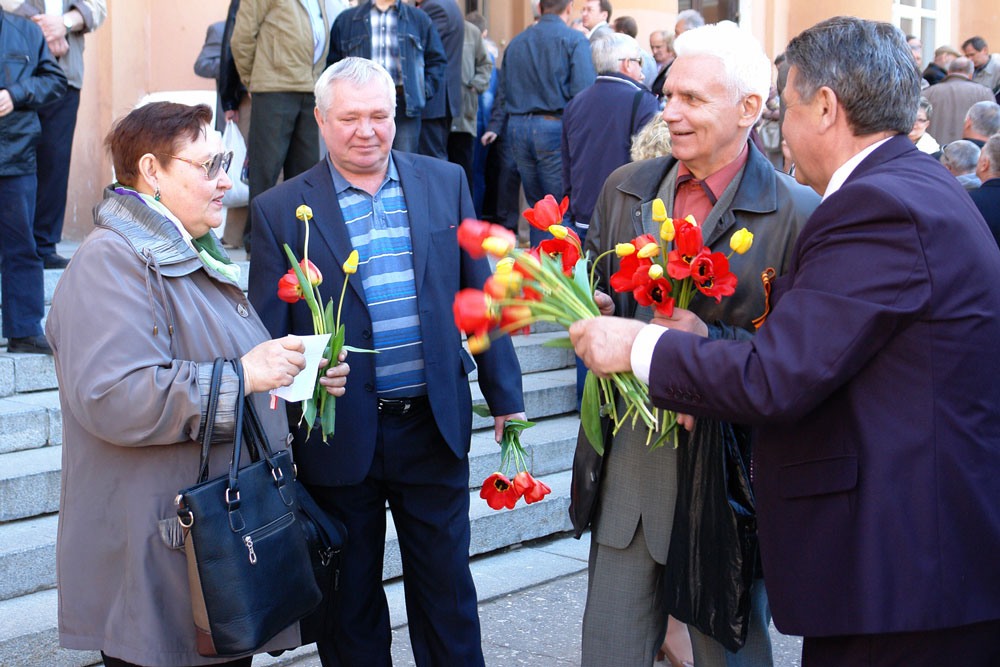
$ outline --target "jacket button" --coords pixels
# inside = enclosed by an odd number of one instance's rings
[[[365,390],[369,392],[373,392],[375,388],[373,384],[369,382],[365,384]]]
[[[371,337],[371,332],[366,329],[362,331],[362,337],[366,339],[370,339]]]

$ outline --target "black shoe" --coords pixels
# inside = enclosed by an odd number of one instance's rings
[[[57,254],[54,253],[43,257],[44,269],[61,269],[66,267],[70,260]]]
[[[8,339],[7,351],[10,353],[21,353],[52,354],[52,350],[44,336],[40,335],[25,337],[12,337]]]

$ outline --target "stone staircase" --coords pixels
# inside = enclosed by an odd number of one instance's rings
[[[10,354],[0,346],[0,665],[54,667],[99,664],[100,654],[65,650],[58,648],[55,552],[60,486],[62,434],[57,384],[52,359],[44,355]],[[493,439],[492,420],[475,416],[470,458],[470,484],[472,537],[470,555],[484,557],[493,573],[505,559],[512,570],[522,569],[527,550],[508,550],[524,542],[566,533],[570,528],[568,517],[570,470],[579,422],[575,410],[575,372],[570,349],[542,347],[545,342],[565,334],[542,328],[530,335],[513,338],[522,369],[526,414],[538,425],[523,434],[531,471],[552,487],[552,494],[534,505],[519,504],[514,510],[493,511],[478,497],[480,484],[499,466],[499,449]],[[387,511],[387,531],[383,572],[392,599],[401,604],[401,567],[396,530]],[[45,292],[48,305],[62,270],[45,270]],[[309,646],[281,658],[259,660],[260,664],[283,664],[309,653]],[[572,562],[571,568],[586,568],[579,558],[580,546],[566,547],[576,560],[559,559],[561,563]],[[473,373],[470,379],[474,402],[484,402]],[[493,585],[499,593],[516,589]]]

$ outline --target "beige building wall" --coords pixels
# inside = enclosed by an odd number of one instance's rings
[[[201,48],[208,25],[225,18],[229,0],[108,0],[109,17],[103,27],[87,37],[86,72],[73,151],[65,232],[66,239],[81,239],[92,228],[92,209],[111,178],[111,166],[101,143],[115,119],[129,110],[147,93],[174,90],[214,90],[214,81],[195,76],[192,65]],[[772,59],[795,34],[821,20],[843,13],[876,20],[892,21],[893,0],[740,0],[741,23],[759,39]],[[977,34],[985,38],[995,52],[1000,50],[1000,3],[995,0],[937,0],[938,6],[951,5],[950,30],[936,41],[959,47],[964,39]],[[656,29],[673,29],[678,5],[676,0],[612,0],[615,15],[631,15],[638,21],[640,42],[648,49],[648,34]],[[502,47],[533,20],[528,0],[492,0],[489,5],[490,37]],[[578,16],[582,0],[575,0],[574,15]]]

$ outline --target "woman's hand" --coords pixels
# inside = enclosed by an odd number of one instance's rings
[[[336,397],[343,396],[346,391],[346,383],[350,368],[348,364],[343,363],[347,355],[347,350],[341,350],[339,357],[339,363],[333,368],[326,371],[319,381],[326,389],[329,394]],[[327,366],[329,362],[325,358],[320,361],[320,368]]]
[[[243,365],[245,390],[247,394],[268,391],[277,387],[290,385],[297,374],[305,367],[304,344],[297,336],[289,335],[282,338],[266,341],[254,347],[241,360]]]

